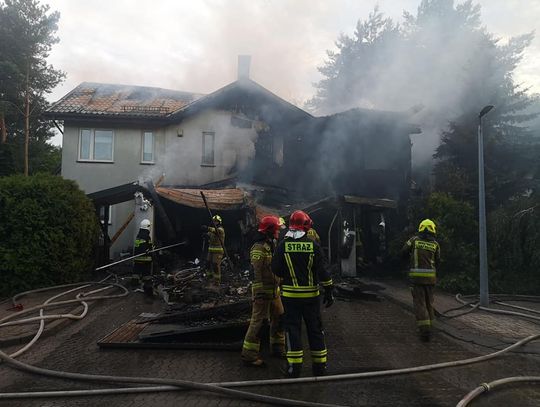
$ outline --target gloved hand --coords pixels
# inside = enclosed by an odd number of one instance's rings
[[[333,293],[333,286],[327,286],[326,288],[325,286],[325,291],[323,300],[323,304],[325,304],[325,308],[327,308],[333,305],[335,299]]]
[[[208,226],[206,225],[201,225],[201,229],[203,232],[207,232],[208,230]]]

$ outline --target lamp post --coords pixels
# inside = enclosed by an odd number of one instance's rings
[[[483,137],[482,118],[492,110],[495,106],[489,105],[483,108],[479,113],[478,132],[478,160],[479,180],[478,184],[479,190],[479,254],[480,290],[480,305],[484,307],[489,307],[489,302],[488,275],[487,258],[486,216],[485,209],[485,194],[484,171],[484,156]]]

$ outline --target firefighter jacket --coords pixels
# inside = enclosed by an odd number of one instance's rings
[[[402,254],[410,256],[410,269],[408,274],[411,282],[414,284],[436,284],[436,270],[440,263],[440,247],[434,236],[428,233],[422,233],[422,234],[414,236],[406,242],[402,250]]]
[[[273,242],[267,240],[261,233],[251,248],[250,253],[250,260],[254,273],[254,278],[252,288],[253,299],[261,298],[266,299],[271,299],[276,297],[277,289],[277,280],[272,271],[271,267],[272,255],[274,247]]]
[[[221,242],[225,243],[225,232],[223,227],[219,226],[217,229],[213,227],[209,227],[208,230],[209,243],[208,252],[211,253],[223,253],[224,251],[223,246],[222,248]]]
[[[312,228],[308,230],[306,234],[309,239],[315,242],[319,245],[321,244],[321,240],[320,237],[315,229]]]
[[[325,267],[324,255],[320,246],[305,234],[296,239],[288,235],[277,247],[272,260],[272,270],[275,275],[282,279],[281,292],[282,297],[299,298],[310,298],[319,296],[319,283],[326,287],[332,286],[332,280]]]
[[[134,245],[134,255],[145,253],[148,251],[153,250],[154,247],[152,243],[150,235],[150,231],[144,229],[140,229],[136,237]],[[152,258],[151,254],[146,254],[148,255],[138,257],[134,259],[135,262],[142,263],[151,262]]]

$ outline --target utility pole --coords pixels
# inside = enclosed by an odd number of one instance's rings
[[[489,105],[483,108],[479,113],[478,132],[478,162],[479,180],[478,184],[479,192],[479,260],[480,286],[480,305],[484,307],[489,307],[489,290],[488,286],[489,282],[488,276],[487,253],[486,217],[485,208],[485,193],[484,170],[484,150],[482,120],[484,116],[492,110],[495,106]]]

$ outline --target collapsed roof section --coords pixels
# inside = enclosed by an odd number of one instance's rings
[[[208,205],[211,210],[235,210],[245,208],[247,203],[246,194],[242,189],[236,188],[231,189],[216,189],[212,190],[206,189],[203,192],[207,200]],[[159,187],[155,189],[159,196],[174,202],[178,204],[193,208],[205,209],[205,205],[202,197],[200,193],[203,190],[197,189],[182,189]]]

